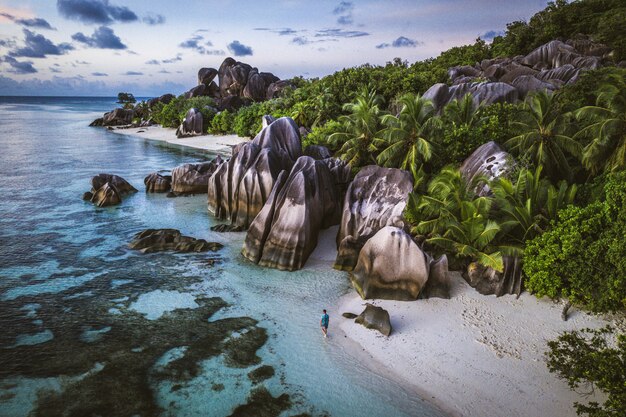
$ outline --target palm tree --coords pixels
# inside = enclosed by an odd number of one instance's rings
[[[508,149],[522,156],[530,159],[537,167],[542,166],[550,178],[571,180],[572,172],[566,154],[579,158],[581,157],[582,147],[578,142],[567,135],[569,125],[565,116],[558,109],[551,93],[541,91],[527,97],[521,117],[512,125],[519,130],[520,134],[509,139],[505,144]]]
[[[556,187],[546,179],[541,177],[543,167],[539,166],[534,170],[522,169],[514,182],[507,178],[501,177],[489,184],[494,196],[501,228],[506,232],[509,240],[517,243],[519,249],[526,241],[544,232],[549,225],[551,220],[556,220],[558,211],[568,205],[573,203],[578,187],[574,184],[570,185],[565,181],[561,181]]]
[[[458,127],[474,128],[482,123],[486,118],[480,116],[479,110],[481,109],[482,105],[475,102],[471,94],[467,93],[463,98],[454,100],[447,104],[444,108],[444,113],[447,119],[448,120]]]
[[[385,166],[403,169],[410,171],[416,181],[424,176],[420,174],[424,164],[432,158],[434,151],[433,139],[442,125],[440,118],[436,116],[432,103],[418,95],[408,93],[399,99],[399,103],[402,107],[397,116],[385,115],[381,121],[386,127],[383,140],[377,142],[382,150],[377,159],[378,163]]]
[[[597,98],[595,106],[587,106],[580,109],[575,113],[578,120],[589,120],[590,124],[577,133],[575,137],[581,136],[591,137],[591,142],[585,147],[582,160],[585,167],[594,173],[601,171],[609,172],[626,169],[626,81],[616,74],[609,78],[613,81],[601,87],[601,91]]]
[[[382,102],[382,97],[376,94],[374,90],[365,90],[355,98],[355,102],[344,105],[343,109],[351,114],[341,116],[339,120],[343,125],[343,131],[334,133],[328,139],[335,144],[341,144],[338,154],[341,158],[345,160],[355,169],[368,164],[375,164],[376,162],[374,155],[376,151],[376,143],[382,140],[381,117],[386,113],[378,107]]]

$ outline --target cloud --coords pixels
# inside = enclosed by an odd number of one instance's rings
[[[340,29],[334,28],[336,29],[332,29],[318,30],[314,37],[324,37],[345,38],[350,38],[368,36],[370,35],[370,33],[361,31],[352,31]]]
[[[138,16],[128,8],[123,6],[115,6],[110,4],[108,0],[57,0],[57,9],[60,14],[66,18],[80,21],[87,24],[99,24],[103,25],[110,24],[114,22],[120,22],[124,23],[138,21]]]
[[[160,65],[160,62],[158,60],[154,59],[148,61],[146,61],[145,64],[150,65]]]
[[[63,72],[59,69],[54,67],[49,67],[50,72],[55,73],[61,73]]]
[[[55,30],[45,19],[41,18],[36,18],[26,19],[18,18],[10,14],[6,13],[0,13],[0,15],[16,23],[27,27],[43,29]]]
[[[73,34],[71,39],[84,44],[90,47],[102,49],[127,49],[127,45],[123,44],[120,38],[116,36],[113,30],[105,26],[101,26],[94,31],[92,36],[87,36],[80,32]]]
[[[337,7],[333,10],[333,14],[337,15],[344,14],[348,12],[351,12],[354,8],[354,4],[351,2],[345,1],[341,1]]]
[[[289,28],[282,28],[278,29],[266,28],[260,27],[262,28],[254,28],[254,30],[259,31],[266,31],[274,33],[279,35],[280,36],[286,36],[295,34],[302,31]]]
[[[170,74],[171,72],[164,69],[163,69],[159,71],[158,72],[158,73],[165,74]]]
[[[94,72],[90,74],[93,76],[100,77],[104,77],[108,76],[108,74],[100,72]]]
[[[337,23],[341,25],[349,25],[353,24],[353,17],[354,3],[346,1],[341,1],[337,7],[333,10],[333,14],[340,16],[337,19]]]
[[[505,32],[501,31],[489,30],[491,31],[488,31],[479,37],[486,41],[493,41],[494,38],[498,36],[503,36]]]
[[[143,22],[149,25],[155,25],[164,24],[165,22],[165,18],[163,15],[157,14],[149,14],[145,16],[142,19]]]
[[[211,47],[214,45],[209,39],[205,43],[205,38],[201,35],[197,34],[179,44],[179,47],[193,50],[200,54],[207,55],[225,55],[225,52],[223,50],[215,49],[207,49],[206,46]],[[175,60],[180,61],[181,59],[179,54]],[[170,63],[174,61],[172,59],[171,62],[161,61],[164,63]]]
[[[162,63],[167,64],[174,63],[180,61],[182,61],[182,56],[181,54],[177,54],[177,56],[173,58],[162,60],[161,61]]]
[[[26,61],[20,62],[11,56],[7,55],[0,59],[0,61],[7,63],[11,68],[6,71],[17,74],[22,74],[37,73],[38,71],[33,66],[33,61]]]
[[[228,50],[233,54],[236,56],[244,56],[253,55],[253,49],[249,46],[242,44],[237,40],[234,40],[234,41],[227,45]]]
[[[332,42],[336,42],[339,40],[337,39],[331,38],[323,39],[311,40],[308,38],[304,36],[297,36],[299,37],[294,37],[291,42],[291,43],[302,46],[311,44],[316,43]]]
[[[136,76],[145,75],[142,72],[132,71],[128,71],[122,74],[123,75],[132,76]]]
[[[5,40],[0,40],[0,45],[1,47],[12,48],[16,47],[17,44],[14,39],[3,39]]]
[[[75,48],[67,43],[56,45],[51,41],[42,35],[34,33],[27,29],[23,29],[25,36],[25,47],[17,48],[8,53],[13,57],[43,58],[47,55],[62,55]]]
[[[390,47],[398,48],[407,47],[416,47],[419,45],[423,45],[423,42],[418,41],[402,36],[400,36],[391,43],[392,44],[386,43],[382,43],[376,46],[377,49],[382,49]]]

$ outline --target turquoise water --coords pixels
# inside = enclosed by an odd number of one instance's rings
[[[331,311],[330,339],[322,339],[318,326],[320,310],[332,305],[349,289],[346,274],[328,269],[329,261],[313,257],[303,271],[290,273],[260,268],[244,260],[239,253],[244,234],[219,234],[209,231],[215,220],[207,213],[206,196],[175,198],[143,193],[143,179],[149,172],[170,169],[179,164],[208,159],[212,155],[177,149],[87,126],[89,122],[114,106],[114,98],[0,98],[0,176],[0,329],[0,416],[53,415],[60,410],[70,415],[87,415],[105,411],[104,415],[229,416],[243,404],[270,403],[277,407],[266,415],[375,416],[438,416],[442,414],[388,379],[373,374],[343,350],[332,331],[334,321],[343,320],[338,311]],[[188,235],[225,244],[220,252],[204,254],[136,253],[126,247],[134,234],[146,228],[175,228]],[[80,200],[92,176],[102,172],[119,174],[140,190],[115,207],[100,209]],[[274,376],[254,385],[247,373],[262,365],[274,368]]]

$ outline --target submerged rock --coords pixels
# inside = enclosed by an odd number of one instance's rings
[[[146,187],[146,192],[151,192],[162,193],[169,192],[171,188],[172,176],[168,175],[162,175],[156,172],[150,174],[144,178],[144,183]]]
[[[215,242],[208,242],[203,239],[197,239],[187,236],[183,236],[177,229],[148,229],[136,234],[129,246],[132,249],[139,250],[144,253],[150,253],[160,251],[191,252],[195,252],[216,251],[222,248],[222,244]]]
[[[302,268],[309,256],[315,248],[320,230],[339,222],[339,197],[340,191],[336,186],[336,182],[327,164],[323,161],[317,161],[307,156],[301,156],[296,162],[288,175],[284,171],[279,175],[268,198],[263,207],[250,225],[242,251],[245,257],[262,266],[286,270],[296,270]]]
[[[369,329],[376,330],[388,337],[392,332],[392,328],[389,315],[387,311],[381,307],[374,306],[368,303],[365,309],[355,320],[356,323],[360,324]]]
[[[92,189],[91,192],[93,193],[103,186],[105,183],[109,183],[114,186],[120,194],[124,194],[137,192],[138,190],[135,188],[123,178],[119,176],[111,174],[104,174],[102,173],[92,177],[91,182]]]
[[[385,226],[393,226],[404,227],[404,221],[402,216],[409,194],[413,188],[413,181],[409,172],[392,168],[387,168],[372,165],[362,168],[349,186],[344,199],[342,216],[337,238],[338,252],[334,268],[351,271],[357,263],[359,253],[365,242]]]
[[[118,190],[112,183],[106,182],[99,188],[93,193],[90,201],[94,204],[99,207],[103,207],[115,205],[119,204],[123,201]]]
[[[351,281],[355,289],[363,299],[371,299],[416,300],[429,277],[429,258],[417,245],[408,234],[398,227],[386,226],[380,230],[366,242],[360,252],[356,266],[350,274]]]
[[[233,150],[233,155],[227,162],[220,165],[209,180],[208,191],[208,210],[218,218],[229,220],[233,226],[247,229],[251,223],[263,207],[268,198],[281,171],[290,171],[294,163],[302,154],[300,139],[297,127],[291,118],[280,118],[268,125],[251,141],[236,146]]]
[[[254,385],[259,383],[274,376],[275,375],[275,371],[273,367],[269,365],[264,365],[255,369],[248,373],[248,377]]]
[[[209,179],[223,163],[222,158],[218,155],[216,158],[209,162],[194,164],[184,164],[173,169],[172,172],[172,185],[171,183],[172,192],[178,195],[193,194],[200,194],[207,193]]]

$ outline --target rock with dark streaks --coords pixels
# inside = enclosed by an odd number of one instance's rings
[[[409,194],[413,188],[413,182],[411,174],[407,171],[370,165],[363,168],[349,185],[344,199],[340,226],[337,237],[338,252],[334,268],[351,271],[357,263],[359,253],[365,242],[385,226],[393,226],[404,227],[404,221],[402,216]]]
[[[391,334],[392,330],[389,314],[384,308],[367,303],[365,309],[355,320],[356,323],[360,324],[369,329],[376,330],[388,337]]]
[[[132,249],[138,250],[144,253],[150,253],[160,251],[191,252],[195,252],[216,251],[222,248],[222,244],[215,242],[208,242],[203,239],[196,239],[192,237],[182,235],[177,229],[148,229],[136,234],[129,246]]]
[[[114,186],[119,193],[123,195],[124,194],[137,192],[138,190],[135,188],[123,178],[119,176],[111,174],[106,174],[102,173],[92,177],[91,182],[92,189],[91,192],[93,193],[104,185],[104,184],[109,183]]]
[[[511,171],[514,165],[513,158],[496,143],[492,141],[480,146],[464,161],[460,168],[462,174],[465,180],[469,183],[473,182],[478,178],[483,176],[488,182]],[[478,196],[486,196],[490,191],[489,186],[486,183],[478,185],[476,192]]]
[[[168,175],[162,175],[156,172],[150,174],[144,178],[144,183],[146,187],[146,192],[150,192],[161,193],[169,192],[171,188],[172,176]]]
[[[172,192],[178,195],[191,194],[198,194],[207,193],[209,179],[224,162],[219,155],[216,158],[209,162],[194,164],[184,164],[173,169],[172,172],[172,181],[171,186]]]

